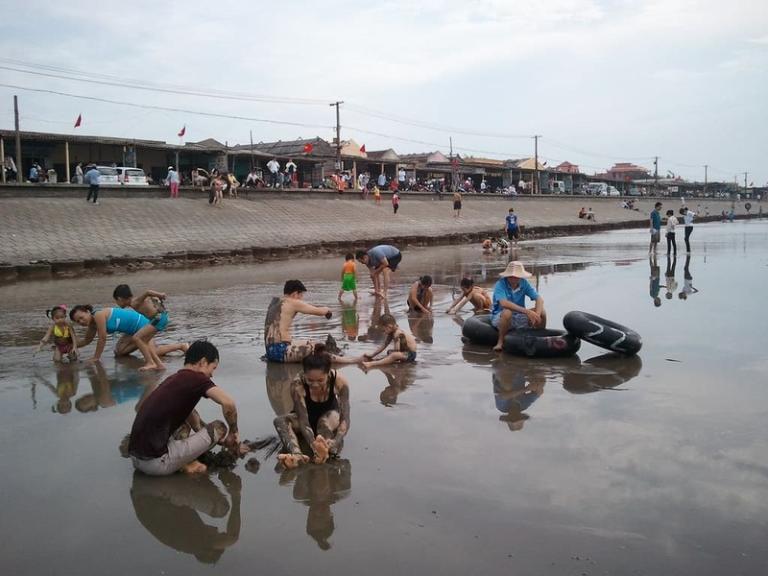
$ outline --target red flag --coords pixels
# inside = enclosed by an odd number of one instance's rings
[[[304,145],[303,152],[308,154],[313,152],[313,144],[309,143],[308,143]]]
[[[82,116],[83,115],[79,114],[74,125],[74,128],[80,127],[82,122]]]
[[[366,154],[366,148],[364,144],[360,147],[360,152],[364,154],[365,152]]]
[[[184,136],[186,132],[186,126],[184,125],[178,134],[178,138],[179,136],[180,138]]]

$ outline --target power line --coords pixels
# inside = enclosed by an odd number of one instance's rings
[[[20,62],[18,65],[34,69],[30,70],[7,65],[0,64],[0,69],[31,75],[54,78],[85,83],[149,91],[161,93],[243,101],[253,101],[265,103],[272,103],[300,105],[315,105],[326,104],[323,100],[260,95],[214,90],[202,90],[178,85],[153,83],[140,80],[123,78],[107,75],[101,75],[64,68]],[[9,59],[0,58],[0,62],[9,62]],[[10,60],[11,63],[19,61]]]
[[[4,83],[0,83],[2,87],[34,92],[50,94],[85,100],[144,109],[165,111],[196,115],[207,117],[230,119],[264,123],[279,125],[283,125],[321,129],[332,129],[327,125],[321,125],[259,118],[243,116],[200,111],[180,108],[135,103],[90,96],[79,95],[48,89],[32,88]]]
[[[463,128],[444,126],[412,119],[367,108],[353,104],[346,104],[345,110],[367,116],[386,120],[406,125],[437,131],[454,134],[483,137],[509,139],[529,139],[533,137],[532,135],[513,134],[507,134],[491,132],[483,132],[471,131]]]

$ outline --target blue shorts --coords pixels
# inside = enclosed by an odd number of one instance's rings
[[[268,362],[284,363],[290,342],[278,342],[266,345],[266,358]]]
[[[526,314],[517,312],[512,312],[512,321],[510,325],[511,330],[530,328],[530,322]],[[499,322],[501,313],[492,316],[491,321],[492,326],[498,329]]]
[[[151,319],[150,323],[159,333],[167,328],[169,320],[169,316],[167,311],[164,311],[157,314]]]
[[[406,357],[405,362],[409,362],[411,363],[415,362],[417,357],[417,353],[414,351],[408,351]]]

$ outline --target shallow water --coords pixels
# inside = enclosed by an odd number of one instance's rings
[[[0,449],[3,455],[0,527],[0,571],[5,574],[100,574],[104,573],[209,574],[212,563],[218,572],[292,574],[304,569],[343,574],[436,571],[451,574],[763,574],[768,563],[768,471],[764,289],[768,280],[768,224],[753,222],[698,226],[693,235],[694,253],[675,262],[676,293],[660,288],[658,308],[651,297],[653,267],[647,257],[647,232],[627,231],[522,244],[518,255],[534,271],[553,328],[569,309],[587,310],[630,326],[642,334],[645,343],[639,357],[621,361],[584,342],[577,358],[545,361],[500,357],[460,342],[460,321],[439,312],[431,319],[407,319],[403,298],[409,282],[425,272],[436,278],[436,310],[445,309],[460,278],[469,273],[489,287],[507,261],[504,255],[481,255],[476,247],[445,247],[406,251],[389,310],[420,339],[418,364],[362,373],[356,366],[343,368],[351,383],[351,426],[341,461],[284,474],[261,452],[256,474],[243,466],[200,478],[149,479],[135,474],[118,449],[132,422],[137,400],[161,378],[136,372],[139,359],[116,360],[105,353],[103,367],[54,369],[46,353],[31,355],[45,328],[44,309],[60,302],[106,304],[117,282],[169,291],[172,326],[167,339],[207,337],[219,346],[223,360],[214,380],[237,399],[242,437],[253,438],[272,435],[272,418],[291,406],[287,388],[296,368],[261,363],[263,312],[286,278],[301,277],[310,289],[307,300],[333,306],[335,318],[300,321],[297,333],[321,337],[330,331],[350,354],[370,350],[381,337],[372,300],[364,294],[356,307],[335,302],[341,261],[322,259],[174,272],[166,271],[0,287]],[[659,285],[666,285],[667,259],[658,257]],[[214,404],[202,402],[203,418],[219,417]]]

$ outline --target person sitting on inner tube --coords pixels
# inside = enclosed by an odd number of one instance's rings
[[[518,261],[508,263],[506,270],[500,274],[500,280],[496,283],[493,294],[493,304],[491,321],[492,325],[498,329],[499,335],[498,341],[493,351],[501,351],[505,336],[510,329],[531,328],[546,329],[546,316],[543,299],[528,281],[533,275],[526,271],[522,263]],[[535,305],[533,309],[526,309],[525,304],[525,296],[534,301]]]

